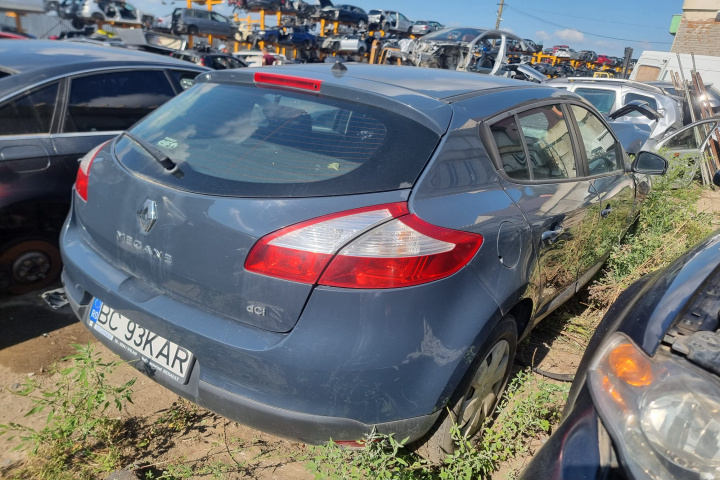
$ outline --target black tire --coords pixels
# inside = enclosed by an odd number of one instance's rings
[[[6,280],[8,284],[4,291],[11,294],[24,294],[47,286],[56,280],[62,269],[62,263],[58,246],[54,243],[42,237],[30,237],[25,239],[19,240],[5,246],[0,251],[0,277]]]
[[[192,25],[191,25],[187,27],[187,33],[190,37],[191,36],[197,35],[198,31],[198,29],[196,26]]]
[[[306,50],[309,50],[311,47],[312,46],[310,41],[309,39],[305,39],[302,43],[302,48]]]
[[[101,14],[97,12],[93,13],[92,13],[91,17],[93,21],[98,23],[102,23],[105,21],[105,17]]]
[[[274,35],[269,35],[267,39],[267,43],[270,44],[277,44],[278,40],[278,38]]]
[[[83,30],[85,26],[85,22],[81,19],[76,17],[72,19],[71,23],[73,27],[77,30]]]
[[[508,315],[495,327],[480,350],[455,393],[431,429],[424,437],[410,445],[414,451],[426,459],[434,463],[441,463],[448,454],[452,454],[456,446],[451,434],[451,428],[456,423],[467,438],[471,438],[479,432],[486,418],[492,415],[506,387],[511,371],[517,345],[517,328],[514,318]],[[481,385],[485,387],[479,391]],[[478,410],[472,411],[476,406]]]

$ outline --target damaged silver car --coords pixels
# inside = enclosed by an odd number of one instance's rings
[[[416,66],[476,72],[502,76],[515,77],[513,69],[509,68],[510,62],[509,58],[510,44],[522,46],[522,50],[529,49],[524,40],[508,32],[500,30],[490,30],[473,27],[449,27],[431,33],[412,43],[408,49],[407,60]],[[518,63],[524,60],[518,55],[512,55],[513,59]]]

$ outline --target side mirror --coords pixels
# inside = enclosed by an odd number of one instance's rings
[[[631,166],[632,172],[641,174],[656,175],[665,175],[669,165],[667,160],[663,157],[654,153],[645,151],[641,151],[636,156]],[[720,177],[717,178],[720,182]]]

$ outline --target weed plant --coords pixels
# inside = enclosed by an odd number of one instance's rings
[[[62,360],[72,362],[72,366],[55,372],[58,377],[54,386],[48,389],[41,389],[39,382],[31,377],[14,393],[30,398],[34,405],[25,416],[47,414],[44,428],[37,430],[15,423],[0,426],[0,435],[9,433],[18,435],[21,441],[16,449],[28,449],[36,461],[30,463],[26,470],[17,474],[21,478],[34,478],[58,480],[69,478],[87,477],[98,471],[110,471],[116,469],[121,456],[116,440],[122,427],[121,421],[111,412],[121,413],[125,402],[132,402],[132,388],[135,378],[117,387],[107,381],[107,377],[121,362],[104,362],[94,350],[92,346],[88,345],[73,345],[77,353]]]
[[[306,468],[313,473],[316,479],[349,480],[373,479],[394,480],[458,480],[486,478],[496,470],[499,464],[527,451],[530,442],[538,436],[549,433],[551,426],[559,421],[560,409],[567,395],[568,386],[556,384],[536,378],[528,371],[520,371],[510,382],[501,402],[498,416],[494,419],[488,419],[483,427],[484,435],[478,444],[463,436],[457,426],[451,430],[457,449],[452,455],[448,455],[442,464],[431,464],[405,448],[406,440],[398,441],[392,436],[372,434],[366,438],[362,449],[346,449],[331,442],[321,447],[310,447],[306,460]]]

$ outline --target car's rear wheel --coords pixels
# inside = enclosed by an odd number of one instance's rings
[[[197,35],[198,31],[198,29],[196,26],[192,25],[187,27],[187,34],[190,35]]]
[[[71,23],[73,27],[77,30],[82,30],[85,26],[85,21],[77,17],[72,19]]]
[[[506,316],[492,331],[455,394],[434,425],[426,435],[411,446],[417,453],[432,462],[441,463],[447,455],[454,452],[456,445],[451,433],[452,427],[457,424],[462,435],[469,439],[478,433],[484,424],[486,419],[492,415],[505,389],[511,370],[517,344],[516,325],[513,316]]]
[[[45,287],[53,282],[61,272],[62,263],[58,246],[44,238],[35,237],[19,240],[0,249],[0,285],[5,284],[3,290],[11,294],[22,294]]]
[[[277,37],[274,35],[269,35],[267,39],[267,43],[270,44],[276,44],[278,41]]]
[[[100,23],[105,21],[105,17],[101,14],[97,12],[93,13],[92,13],[91,17],[95,22],[99,22]]]

